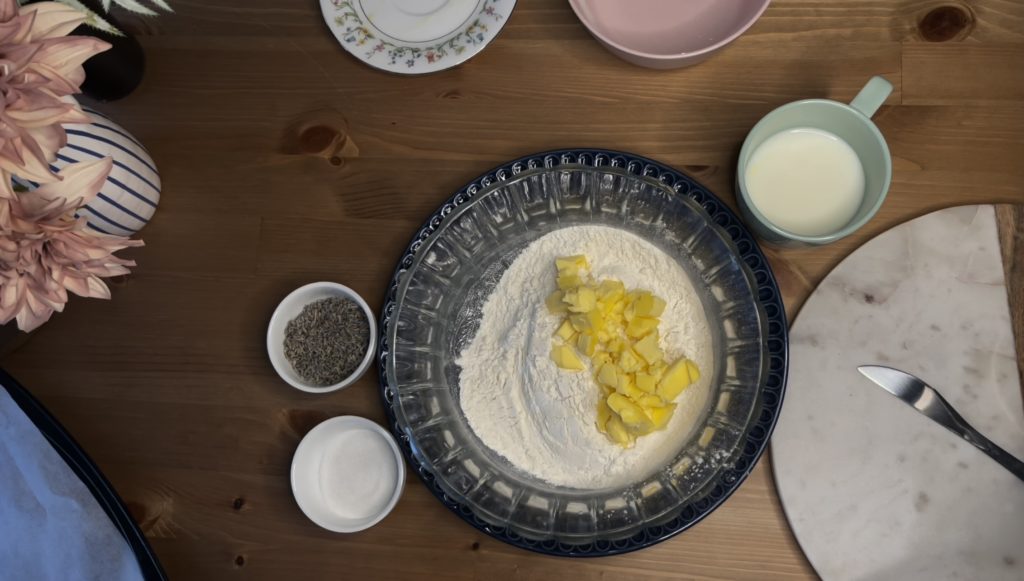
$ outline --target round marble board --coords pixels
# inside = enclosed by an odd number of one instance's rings
[[[800,545],[819,575],[826,580],[1024,580],[1024,483],[974,447],[883,390],[856,371],[858,365],[879,363],[915,374],[940,391],[973,426],[1015,456],[1024,459],[1024,417],[1018,361],[1023,345],[1014,346],[1014,321],[1020,329],[1024,304],[1022,300],[1024,208],[1017,206],[965,206],[938,211],[893,228],[858,249],[827,276],[802,309],[791,330],[791,365],[786,399],[772,441],[773,469],[783,507]]]

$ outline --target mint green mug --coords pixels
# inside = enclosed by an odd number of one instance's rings
[[[828,244],[849,235],[867,223],[877,212],[885,200],[891,182],[892,170],[891,157],[885,139],[871,118],[892,91],[892,85],[882,77],[874,76],[849,104],[824,99],[810,99],[793,102],[775,109],[760,120],[752,129],[745,140],[740,153],[737,171],[737,201],[744,220],[754,233],[764,241],[784,246],[812,246]],[[825,234],[810,236],[793,233],[771,222],[757,207],[751,199],[746,181],[747,166],[754,152],[769,138],[781,132],[800,128],[808,128],[826,131],[846,142],[856,154],[863,170],[864,184],[863,199],[851,220],[842,227]]]

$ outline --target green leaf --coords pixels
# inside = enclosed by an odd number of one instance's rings
[[[109,8],[107,5],[111,3],[111,1],[116,5],[128,11],[147,16],[155,16],[159,14],[136,0],[104,0],[105,7],[109,13]]]
[[[97,13],[77,0],[57,0],[57,1],[74,8],[86,14],[86,24],[99,30],[120,36],[124,34]],[[104,12],[109,13],[112,8],[120,8],[139,15],[148,16],[156,16],[160,14],[149,6],[143,3],[143,0],[100,0]],[[145,0],[159,9],[169,12],[175,12],[167,0]],[[24,4],[29,0],[19,0],[19,4]]]
[[[117,36],[124,36],[124,33],[119,30],[106,20],[96,13],[84,5],[78,0],[58,0],[64,4],[83,12],[86,16],[85,24],[98,30]]]

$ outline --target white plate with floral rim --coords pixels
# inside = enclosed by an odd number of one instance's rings
[[[402,74],[421,74],[439,71],[459,65],[479,53],[499,32],[515,6],[516,0],[320,0],[325,21],[344,49],[369,65],[382,70]]]

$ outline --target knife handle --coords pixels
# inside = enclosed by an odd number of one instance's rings
[[[972,428],[970,428],[963,435],[966,440],[987,454],[1024,482],[1024,463]]]
[[[938,392],[933,389],[929,388],[935,397],[928,403],[931,404],[918,409],[988,455],[1024,482],[1024,462],[1022,462],[974,429]]]

